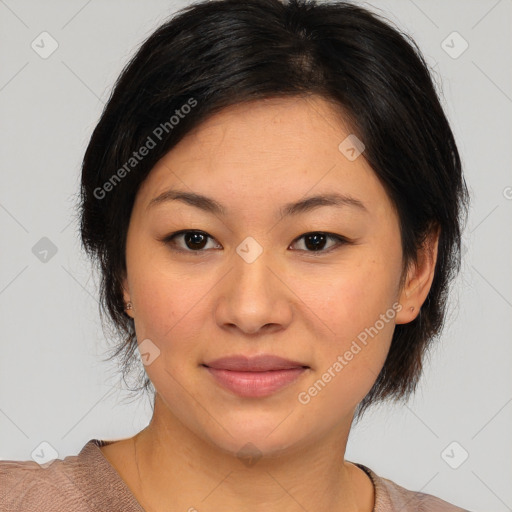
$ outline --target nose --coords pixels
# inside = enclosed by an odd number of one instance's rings
[[[215,313],[217,323],[221,328],[239,331],[247,335],[253,335],[261,332],[272,333],[288,328],[293,316],[293,299],[294,295],[286,283],[286,270],[271,260],[265,250],[255,258],[246,258],[242,250],[233,257],[233,266],[221,283]]]

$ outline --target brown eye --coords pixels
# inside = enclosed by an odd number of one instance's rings
[[[193,232],[183,234],[184,242],[187,247],[192,250],[203,249],[205,246],[208,238],[205,234],[201,233]]]
[[[211,236],[201,231],[183,230],[165,237],[162,241],[167,245],[171,246],[172,250],[193,253],[202,253],[211,248],[223,248],[219,244],[215,247],[206,248],[209,240],[214,240]],[[339,235],[321,232],[311,232],[303,235],[297,239],[292,245],[296,244],[302,239],[304,248],[298,249],[309,253],[328,253],[342,245],[350,243],[347,239]]]
[[[346,239],[338,235],[331,234],[322,232],[310,232],[312,233],[307,233],[298,238],[296,242],[300,240],[304,239],[304,245],[305,249],[299,249],[304,250],[307,252],[321,252],[325,253],[329,252],[333,249],[348,242]],[[329,246],[325,249],[328,239],[335,242]]]
[[[163,240],[166,244],[171,246],[174,250],[186,252],[204,252],[209,239],[214,239],[206,233],[199,231],[192,231],[181,231],[173,234],[167,237]],[[178,243],[177,240],[181,240],[181,243]]]
[[[325,246],[327,239],[326,235],[322,233],[312,233],[314,234],[309,234],[304,237],[305,242],[305,246],[309,249],[315,251],[322,250]]]

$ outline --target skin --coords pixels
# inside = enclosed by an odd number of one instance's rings
[[[402,254],[398,217],[382,185],[362,155],[351,162],[337,147],[351,132],[338,111],[323,99],[314,96],[261,100],[231,107],[213,116],[188,135],[154,167],[137,193],[127,235],[125,297],[134,307],[126,312],[134,318],[138,341],[149,339],[161,353],[145,368],[157,392],[153,417],[148,427],[135,436],[101,448],[146,510],[251,511],[281,512],[311,510],[372,511],[375,496],[372,482],[360,468],[343,459],[355,408],[372,387],[388,353],[395,324],[414,320],[431,287],[437,253],[437,235],[418,253],[418,263],[410,266],[401,288]],[[201,364],[226,355],[270,353],[301,362],[310,368],[291,384],[266,398],[242,398],[219,386]],[[374,324],[395,302],[402,308],[307,405],[298,401],[298,393],[308,390],[349,347],[358,334]],[[349,195],[365,204],[366,210],[352,206],[325,206],[294,216],[280,218],[279,207],[312,195],[334,192]],[[167,201],[148,207],[150,201],[167,189],[199,193],[215,199],[226,208],[226,216],[214,215],[180,201]],[[168,234],[186,229],[203,231],[210,237],[199,255],[183,236],[166,243],[162,241]],[[352,240],[346,245],[327,238],[322,252],[313,252],[302,235],[313,232],[334,233]],[[251,264],[238,255],[235,249],[250,235],[264,250]],[[250,467],[237,457],[237,452],[250,441],[262,456]]]

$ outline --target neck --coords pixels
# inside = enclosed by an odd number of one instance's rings
[[[373,486],[364,472],[352,464],[343,461],[351,420],[342,428],[326,434],[323,439],[284,449],[280,453],[264,454],[248,443],[241,452],[234,454],[223,450],[192,432],[175,417],[157,394],[153,416],[149,425],[133,438],[135,466],[139,481],[134,490],[137,499],[149,512],[182,510],[193,511],[223,510],[228,511],[234,510],[280,512],[311,510],[329,510],[343,512],[362,510],[372,511],[374,501]]]

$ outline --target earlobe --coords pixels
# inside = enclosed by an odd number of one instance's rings
[[[130,295],[126,277],[125,277],[122,282],[123,295],[124,309],[125,314],[133,318],[133,306]]]
[[[439,227],[431,232],[418,252],[416,262],[412,262],[407,272],[407,276],[399,298],[399,302],[402,306],[396,317],[396,324],[404,324],[413,321],[420,313],[421,307],[426,299],[430,290],[433,281],[437,259],[439,238]]]

